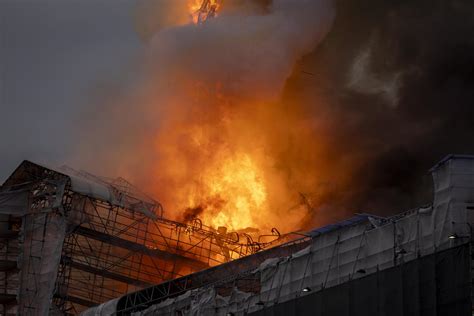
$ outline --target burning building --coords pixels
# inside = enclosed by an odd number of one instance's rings
[[[288,238],[275,233],[254,241],[250,235],[228,231],[223,226],[218,230],[205,226],[197,217],[182,223],[165,218],[161,204],[143,194],[124,179],[109,179],[95,176],[83,171],[76,171],[67,167],[52,169],[24,160],[3,184],[0,191],[1,237],[1,269],[0,303],[2,315],[14,315],[77,314],[85,308],[97,305],[104,301],[166,280],[170,280],[254,253]]]
[[[474,156],[449,156],[431,169],[434,185],[434,203],[385,218],[361,213],[347,220],[309,231],[302,237],[261,252],[199,272],[131,293],[86,311],[85,315],[311,315],[472,315],[472,227],[474,220]]]
[[[0,285],[0,304],[4,315],[77,314],[82,311],[84,315],[176,315],[220,315],[225,314],[284,315],[314,313],[318,315],[469,315],[471,311],[471,254],[474,189],[474,156],[449,156],[432,169],[435,193],[433,203],[390,217],[361,214],[341,222],[305,232],[297,232],[281,235],[276,229],[255,239],[247,233],[205,226],[197,217],[184,223],[165,218],[160,203],[148,197],[123,179],[108,179],[66,167],[55,169],[24,161],[3,184],[0,191],[1,238]]]
[[[135,29],[143,41],[143,52],[137,60],[138,68],[131,84],[107,91],[93,105],[84,123],[79,125],[77,152],[69,163],[97,173],[121,175],[156,197],[167,209],[172,220],[183,221],[182,214],[196,214],[214,228],[224,225],[236,230],[254,227],[267,231],[275,226],[287,231],[323,225],[358,210],[376,210],[384,215],[430,201],[430,190],[421,190],[429,180],[424,171],[447,152],[464,152],[472,146],[472,86],[469,69],[473,44],[459,34],[468,34],[472,29],[472,3],[464,0],[447,4],[443,1],[311,0],[162,0],[140,0],[134,16]],[[427,33],[440,35],[427,37]]]
[[[79,142],[73,142],[77,164],[104,174],[120,174],[150,193],[146,195],[125,180],[101,177],[66,167],[53,169],[25,160],[0,187],[0,208],[2,249],[0,299],[3,314],[174,314],[301,314],[310,311],[322,315],[409,314],[463,314],[470,311],[470,256],[472,195],[472,156],[453,156],[434,167],[435,197],[432,204],[390,217],[381,216],[405,205],[417,205],[413,196],[426,192],[414,175],[440,153],[464,150],[473,142],[462,137],[472,131],[472,89],[442,72],[456,73],[456,66],[439,60],[429,45],[437,41],[424,41],[419,50],[413,48],[413,32],[425,36],[427,32],[404,18],[437,22],[450,15],[461,21],[470,12],[462,2],[427,1],[425,15],[413,17],[407,0],[388,4],[373,0],[361,2],[321,0],[181,0],[155,1],[139,0],[134,25],[145,46],[132,84],[100,98],[101,109],[79,124]],[[343,222],[312,229],[357,209],[375,209],[378,216],[362,213]],[[469,53],[450,35],[439,43]],[[446,116],[445,105],[458,106],[455,115]],[[443,105],[420,110],[418,104],[438,104],[442,99]],[[428,80],[426,76],[439,72],[443,80]],[[438,143],[458,144],[448,150]],[[422,97],[412,97],[416,90],[424,91]],[[373,11],[385,13],[365,19]],[[374,30],[369,23],[382,25]]]
[[[0,212],[2,220],[0,304],[4,315],[19,314],[37,315],[54,314],[115,315],[187,315],[219,315],[226,314],[283,315],[315,313],[319,315],[471,315],[471,254],[474,188],[474,156],[449,156],[431,169],[435,191],[433,203],[387,218],[363,213],[338,223],[312,230],[281,235],[276,231],[255,241],[248,234],[207,227],[198,219],[184,223],[166,219],[160,204],[142,193],[123,179],[107,179],[69,168],[52,169],[26,161],[21,164],[2,185],[0,192]]]
[[[318,168],[326,158],[321,154],[324,138],[307,116],[307,110],[279,101],[287,77],[291,74],[298,58],[314,49],[330,28],[334,13],[331,2],[326,0],[310,1],[240,1],[144,1],[137,10],[136,29],[145,42],[139,77],[130,88],[101,100],[106,117],[97,116],[98,124],[84,125],[80,132],[83,145],[76,147],[82,152],[88,152],[98,144],[110,144],[110,149],[97,151],[92,162],[82,155],[78,164],[89,170],[99,166],[105,174],[120,174],[157,197],[169,212],[169,216],[178,221],[184,221],[183,214],[198,216],[211,227],[225,226],[236,231],[251,228],[269,231],[274,227],[287,231],[300,229],[306,217],[310,215],[316,187],[331,178],[331,171],[325,168]],[[119,135],[126,129],[128,135]]]

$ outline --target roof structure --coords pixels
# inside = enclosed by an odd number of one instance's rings
[[[305,236],[274,248],[180,278],[172,280],[129,294],[86,311],[83,315],[105,315],[104,311],[116,315],[176,315],[234,315],[245,314],[266,315],[265,311],[281,304],[280,316],[291,312],[282,306],[294,306],[284,303],[298,300],[311,292],[322,292],[365,277],[387,271],[400,271],[401,267],[420,258],[437,258],[435,254],[452,249],[459,254],[458,247],[470,242],[472,235],[471,228],[474,224],[474,184],[474,156],[452,156],[432,170],[435,188],[435,197],[432,205],[411,210],[386,218],[361,213],[349,219],[309,231]],[[460,296],[443,296],[456,308]],[[415,304],[422,304],[414,299]],[[435,259],[425,259],[429,262]]]
[[[87,308],[132,291],[136,291],[164,281],[174,279],[251,254],[278,243],[279,236],[275,236],[271,242],[261,243],[241,238],[236,239],[236,233],[222,233],[204,225],[198,219],[185,224],[165,218],[161,204],[141,192],[124,179],[110,179],[65,167],[54,169],[24,160],[0,188],[0,235],[11,236],[6,242],[8,246],[1,249],[0,254],[10,266],[15,266],[19,269],[0,269],[5,283],[0,286],[0,310],[2,300],[6,302],[0,313],[47,314],[57,310],[63,313],[76,314]]]

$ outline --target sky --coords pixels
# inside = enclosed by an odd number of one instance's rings
[[[74,145],[71,134],[75,129],[70,127],[80,123],[81,111],[90,100],[90,96],[100,83],[114,80],[114,76],[121,76],[124,70],[138,52],[141,44],[133,29],[131,13],[134,5],[134,0],[0,0],[0,146],[0,182],[24,159],[55,165],[60,165],[67,162],[67,154]]]

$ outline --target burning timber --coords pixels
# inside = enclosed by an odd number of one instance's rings
[[[52,169],[25,160],[3,184],[0,191],[1,242],[0,279],[0,315],[15,315],[77,314],[85,309],[134,291],[144,289],[161,282],[178,278],[251,254],[285,241],[288,236],[272,235],[256,242],[248,235],[213,229],[202,224],[198,219],[185,223],[165,219],[161,204],[142,193],[124,179],[108,179],[66,167]]]
[[[366,214],[359,214],[345,221],[310,231],[302,238],[202,271],[169,281],[128,294],[86,311],[84,315],[231,315],[400,315],[472,315],[472,226],[474,222],[474,156],[449,156],[431,169],[434,185],[434,199],[432,204],[405,212],[388,218],[382,218]]]

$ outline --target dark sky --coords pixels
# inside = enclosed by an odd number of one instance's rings
[[[123,76],[123,68],[131,61],[141,45],[133,29],[131,13],[135,0],[0,0],[0,148],[0,182],[24,159],[28,159],[54,165],[65,163],[66,156],[72,146],[70,134],[74,131],[80,115],[91,93],[101,81],[110,81],[115,76]]]

